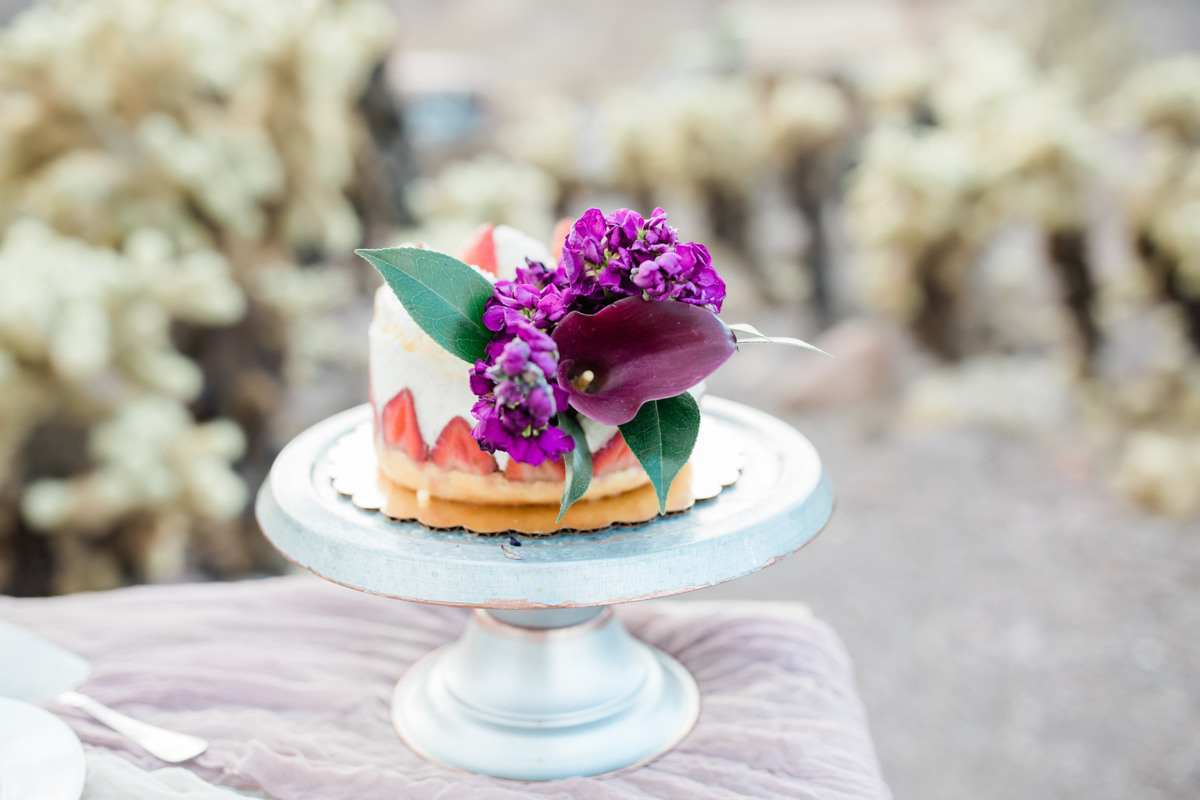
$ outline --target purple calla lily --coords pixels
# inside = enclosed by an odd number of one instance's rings
[[[559,349],[558,385],[568,393],[570,405],[586,416],[606,424],[620,425],[633,419],[644,402],[678,395],[700,382],[726,361],[737,348],[734,333],[709,310],[679,301],[650,301],[637,296],[624,298],[591,315],[573,312],[563,317],[551,335]]]

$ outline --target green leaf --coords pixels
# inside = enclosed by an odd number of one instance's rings
[[[735,337],[738,344],[755,343],[762,343],[785,344],[808,349],[832,357],[832,355],[812,345],[801,340],[789,337],[770,337],[761,333],[749,324],[728,324],[726,327],[735,332]]]
[[[482,322],[485,303],[493,294],[493,286],[476,271],[462,262],[439,252],[411,247],[370,250],[355,250],[378,270],[412,318],[435,342],[455,356],[472,364],[485,356],[485,349],[494,335]]]
[[[573,414],[567,413],[558,413],[556,420],[557,426],[575,440],[575,449],[563,455],[565,471],[564,489],[558,519],[559,521],[567,510],[586,493],[593,476],[593,462],[584,431]]]
[[[633,420],[619,426],[627,444],[649,476],[659,500],[660,514],[665,513],[667,495],[674,479],[690,457],[697,438],[700,424],[700,413],[696,400],[686,392],[677,396],[644,403]]]

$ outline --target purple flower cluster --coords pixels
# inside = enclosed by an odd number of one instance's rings
[[[557,348],[551,337],[528,322],[520,321],[511,326],[511,334],[493,341],[488,350],[489,359],[477,361],[470,377],[471,390],[479,397],[471,411],[479,421],[471,434],[488,453],[500,448],[518,461],[536,466],[574,448],[571,437],[550,423],[556,412],[567,409],[567,394],[546,379],[553,378],[557,368]]]
[[[712,266],[710,255],[704,245],[679,241],[676,230],[666,225],[667,214],[658,207],[648,221],[632,210],[620,209],[607,216],[593,208],[576,221],[566,240],[556,269],[531,261],[517,271],[517,281],[498,281],[483,313],[483,323],[496,334],[484,359],[477,362],[471,374],[471,390],[479,397],[472,410],[479,421],[472,434],[485,451],[505,450],[515,460],[536,466],[574,448],[574,440],[550,423],[555,414],[568,409],[568,393],[557,385],[558,350],[549,333],[570,311],[593,314],[623,298],[639,296],[647,300],[673,300],[719,312],[726,288]]]
[[[725,295],[725,286],[713,267],[708,250],[701,244],[679,242],[676,230],[666,224],[667,213],[657,207],[649,221],[629,209],[620,209],[605,217],[599,209],[590,209],[575,223],[564,244],[560,267],[580,310],[591,313],[624,297],[640,295],[649,300],[673,300],[703,307],[715,313],[719,311]]]
[[[530,262],[529,268],[518,271],[526,273],[529,280],[500,281],[495,284],[493,297],[489,301],[483,315],[483,322],[490,330],[506,333],[514,333],[517,327],[527,324],[542,330],[549,330],[569,311],[570,291],[565,292],[551,282],[542,283],[534,279],[539,271],[545,273],[545,269],[539,262]]]

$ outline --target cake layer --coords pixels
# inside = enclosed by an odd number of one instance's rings
[[[462,416],[456,416],[447,424],[431,447],[426,445],[418,429],[413,392],[407,388],[400,391],[377,416],[375,441],[380,468],[387,477],[408,489],[428,491],[434,497],[465,502],[511,505],[548,502],[561,497],[565,472],[563,463],[548,460],[534,467],[508,458],[503,466],[491,455],[481,450],[471,434],[471,425]],[[592,454],[594,498],[603,497],[645,484],[649,479],[619,433]]]

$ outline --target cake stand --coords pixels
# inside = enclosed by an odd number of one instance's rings
[[[371,418],[366,404],[335,415],[297,436],[279,455],[257,498],[257,515],[266,536],[289,560],[328,580],[373,594],[418,602],[473,607],[474,611],[461,638],[420,658],[401,678],[392,697],[391,719],[401,739],[423,757],[456,769],[505,778],[531,781],[606,774],[643,764],[671,749],[692,729],[700,710],[696,681],[677,660],[631,637],[611,610],[612,605],[696,590],[747,575],[772,564],[802,547],[823,528],[833,509],[833,494],[813,445],[786,423],[740,404],[709,397],[702,404],[705,425],[716,425],[740,444],[745,462],[739,482],[686,513],[636,527],[522,540],[433,531],[358,508],[332,488],[328,452],[342,436]]]

